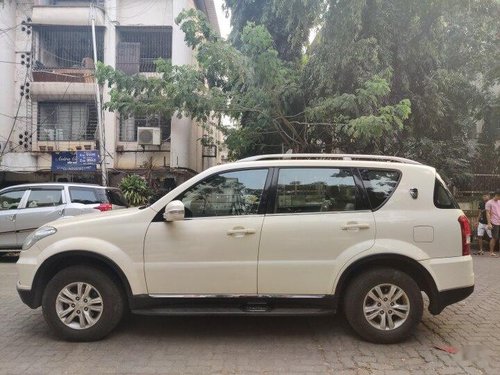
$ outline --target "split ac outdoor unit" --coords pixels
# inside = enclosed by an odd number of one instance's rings
[[[161,132],[160,128],[148,127],[138,127],[137,130],[137,140],[139,145],[160,145],[161,143]]]

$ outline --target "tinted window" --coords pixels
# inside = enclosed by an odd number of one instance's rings
[[[108,189],[106,190],[109,203],[110,203],[114,205],[124,206],[128,206],[128,203],[126,199],[123,195],[121,191],[116,189]]]
[[[446,187],[443,182],[436,178],[435,182],[434,195],[434,203],[437,208],[450,209],[460,208],[459,207],[451,193]]]
[[[267,175],[267,169],[261,169],[259,170],[248,170],[225,173],[213,176],[197,184],[193,187],[186,191],[177,198],[183,202],[185,206],[186,217],[203,217],[257,214]]]
[[[0,196],[0,210],[4,210],[17,209],[25,191],[23,190],[18,190],[16,191],[11,191],[3,193]]]
[[[395,189],[399,182],[401,174],[399,171],[389,170],[365,169],[360,170],[364,186],[367,192],[372,209],[375,210],[381,207],[388,199]]]
[[[38,190],[34,189],[30,191],[30,192],[27,204],[26,203],[26,208],[49,207],[56,206],[62,204],[62,190],[57,189],[51,190],[53,189],[42,189]]]
[[[312,168],[292,168],[288,169],[281,169],[279,173],[275,213],[282,213],[323,212],[338,211],[347,211],[356,209],[356,187],[353,176],[350,169]]]
[[[73,203],[90,204],[94,204],[107,203],[104,194],[97,189],[77,187],[70,187],[69,190],[71,201]]]

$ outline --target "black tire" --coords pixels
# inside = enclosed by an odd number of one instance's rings
[[[88,266],[71,266],[60,271],[50,280],[45,289],[42,299],[42,306],[44,318],[48,324],[57,335],[62,338],[69,341],[94,341],[102,339],[110,333],[120,321],[124,312],[124,297],[122,291],[115,281],[100,269]],[[81,282],[89,284],[99,293],[102,300],[102,311],[96,323],[84,329],[78,329],[70,327],[62,322],[59,317],[56,308],[56,301],[60,292],[67,286],[76,282]]]
[[[423,299],[420,289],[414,280],[406,273],[390,268],[377,268],[363,273],[350,282],[343,297],[345,315],[351,327],[364,339],[371,342],[385,344],[396,343],[402,341],[410,335],[421,320],[423,312]],[[381,301],[377,303],[371,297],[367,297],[369,292],[379,285],[384,285],[381,289],[384,293],[390,290],[390,284],[400,288],[406,295],[393,304],[404,305],[404,301],[408,302],[408,311],[406,319],[398,317],[391,308],[390,299],[386,302]],[[364,313],[365,297],[368,308],[373,308],[371,323]],[[390,314],[390,322],[397,322],[392,329],[382,329],[382,317],[387,327],[389,316],[383,314]],[[403,309],[397,313],[405,314]],[[371,324],[379,325],[378,328]]]

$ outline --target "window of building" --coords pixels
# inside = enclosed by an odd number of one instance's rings
[[[225,173],[210,177],[197,184],[186,191],[177,198],[183,202],[185,206],[185,217],[201,217],[228,216],[257,214],[268,171],[267,169],[257,169],[255,170],[245,170]]]
[[[121,27],[118,34],[119,42],[117,46],[116,63],[117,68],[127,74],[133,74],[141,72],[155,72],[156,68],[154,62],[157,58],[170,59],[172,55],[172,27]]]
[[[34,41],[33,45],[34,57],[34,70],[44,70],[57,68],[76,69],[80,69],[85,68],[90,69],[94,68],[92,41],[92,32],[90,27],[62,26],[44,26],[38,28],[37,37]],[[104,33],[102,29],[96,29],[97,57],[99,61],[103,61],[104,49]]]
[[[356,209],[356,199],[357,191],[354,179],[350,169],[316,168],[288,168],[280,170],[279,174],[278,183],[276,205],[275,213],[307,213],[316,212],[349,211]]]
[[[94,102],[38,102],[38,122],[37,139],[40,141],[76,141],[95,140],[96,129],[97,125],[97,110]]]
[[[138,127],[156,127],[161,129],[161,141],[167,141],[170,139],[171,127],[171,118],[161,115],[150,115],[148,116],[141,116],[121,117],[120,122],[120,133],[119,140],[123,142],[137,142],[137,131]]]

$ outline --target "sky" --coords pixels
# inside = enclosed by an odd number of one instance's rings
[[[226,16],[225,12],[222,8],[222,6],[224,2],[224,0],[214,0],[214,3],[216,8],[219,25],[222,37],[227,38],[228,35],[230,31],[230,17],[226,18]]]

